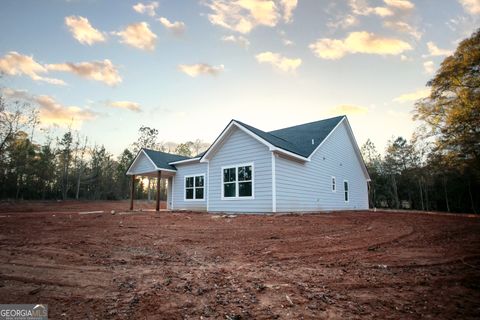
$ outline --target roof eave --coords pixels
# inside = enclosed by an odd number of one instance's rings
[[[170,162],[167,164],[171,165],[182,164],[192,162],[198,161],[202,158],[200,157],[196,157],[194,158],[193,158],[181,160]]]

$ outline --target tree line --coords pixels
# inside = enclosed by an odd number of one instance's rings
[[[70,129],[58,138],[47,137],[45,142],[41,144],[33,142],[35,128],[38,124],[38,114],[35,107],[20,101],[9,101],[0,96],[0,199],[64,199],[85,199],[98,200],[103,199],[110,200],[125,199],[129,197],[131,180],[126,173],[135,156],[141,148],[148,148],[188,156],[193,156],[203,151],[210,145],[200,140],[188,141],[184,143],[164,142],[158,142],[158,130],[145,126],[140,127],[138,139],[125,149],[116,157],[112,154],[102,145],[90,144],[88,138]],[[153,199],[155,183],[154,179],[139,179],[135,185],[137,198]],[[161,196],[165,200],[165,188],[163,188]]]
[[[421,210],[436,210],[452,212],[469,212],[478,213],[480,206],[479,200],[480,190],[480,29],[459,44],[454,54],[444,59],[433,78],[427,84],[430,88],[430,96],[416,101],[413,118],[421,123],[410,142],[401,137],[390,140],[382,158],[371,141],[367,141],[362,147],[362,153],[372,180],[370,184],[370,207],[411,208]]]
[[[431,94],[415,103],[413,118],[421,124],[410,140],[399,137],[390,140],[384,153],[380,154],[370,139],[360,148],[371,178],[369,186],[369,199],[371,207],[479,213],[480,178],[480,29],[459,44],[455,52],[444,60],[434,76],[427,84]],[[37,109],[33,106],[17,101],[9,101],[0,95],[0,199],[124,199],[129,197],[130,179],[125,174],[137,152],[143,147],[193,157],[205,150],[210,145],[200,140],[181,143],[159,142],[158,130],[145,126],[140,127],[137,140],[116,157],[107,151],[103,145],[91,144],[87,138],[71,130],[56,138],[48,137],[43,144],[35,143],[34,136],[39,123]],[[137,197],[151,199],[155,181],[139,179],[135,186]],[[161,196],[165,198],[165,187]]]

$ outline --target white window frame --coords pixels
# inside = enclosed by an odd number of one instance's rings
[[[249,162],[251,163],[246,163],[236,164],[224,166],[221,167],[221,200],[250,200],[254,199],[255,191],[255,185],[254,162]],[[252,176],[251,182],[252,184],[252,195],[250,196],[246,196],[240,197],[239,194],[238,167],[244,167],[246,166],[251,166]],[[231,168],[235,168],[236,179],[235,184],[235,189],[236,187],[235,193],[236,193],[235,197],[225,197],[224,194],[224,177],[223,173],[224,169],[229,169]]]
[[[184,201],[205,201],[206,195],[206,188],[205,173],[200,173],[198,174],[194,174],[186,175],[184,178],[184,188],[183,186]],[[200,177],[198,176],[202,176],[204,181],[203,186],[204,191],[203,194],[203,198],[199,199],[196,199],[196,194],[195,189],[197,188],[195,184],[195,177]],[[186,186],[186,182],[187,178],[193,178],[193,199],[187,199],[186,196],[186,191],[187,187]]]
[[[331,191],[335,193],[337,191],[336,178],[335,176],[331,176],[331,182],[330,180],[331,187]]]
[[[350,185],[348,180],[344,180],[343,182],[344,182],[343,186],[344,192],[343,192],[344,194],[343,195],[345,203],[348,203],[350,198]],[[347,190],[345,190],[345,183],[347,183]],[[347,196],[347,200],[345,200],[345,193]]]

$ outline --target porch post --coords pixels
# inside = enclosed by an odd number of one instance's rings
[[[130,210],[133,210],[134,197],[135,193],[135,175],[132,175],[131,185],[130,202]]]
[[[160,169],[157,173],[157,191],[156,208],[157,213],[160,209],[160,195],[161,177],[161,171]]]

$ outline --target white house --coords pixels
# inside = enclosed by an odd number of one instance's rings
[[[153,176],[167,180],[167,205],[170,210],[199,210],[213,212],[262,213],[275,212],[294,212],[368,209],[368,183],[370,179],[346,115],[332,118],[267,132],[258,129],[236,120],[232,120],[217,138],[207,151],[193,158],[189,158],[162,152],[144,149],[139,152],[128,170],[126,175],[134,175]],[[133,192],[130,206],[133,208]],[[160,206],[157,200],[157,211]]]

